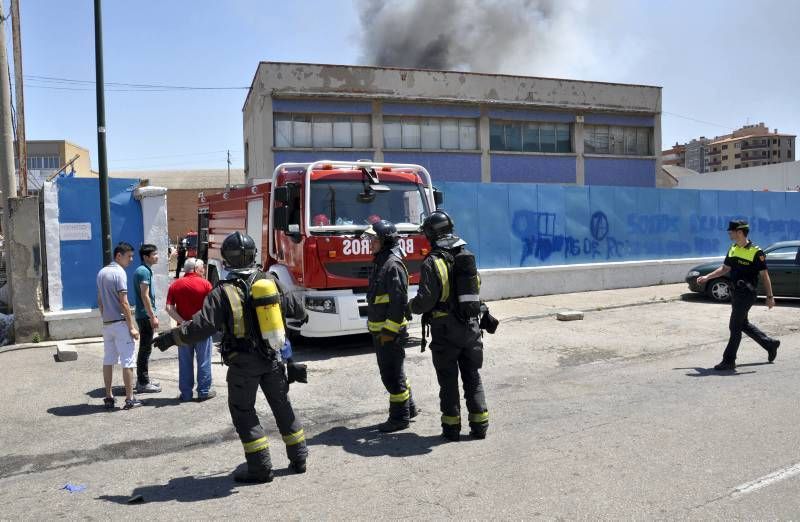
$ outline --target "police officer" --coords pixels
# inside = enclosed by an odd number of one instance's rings
[[[389,416],[387,421],[379,425],[379,430],[383,432],[393,432],[409,427],[409,420],[418,414],[411,393],[410,384],[404,373],[404,364],[405,353],[401,340],[406,331],[408,322],[406,316],[408,281],[408,273],[403,261],[404,254],[399,245],[399,236],[394,224],[385,220],[379,220],[366,229],[363,234],[371,239],[371,250],[374,255],[374,266],[370,277],[367,295],[368,303],[368,328],[372,335],[382,382],[390,395]]]
[[[422,228],[432,248],[422,265],[420,282],[417,295],[409,304],[410,311],[416,314],[423,314],[423,326],[430,324],[432,340],[431,345],[432,358],[440,388],[440,398],[442,437],[452,441],[459,441],[461,426],[459,387],[459,371],[462,377],[471,437],[484,439],[488,429],[489,416],[479,370],[482,366],[483,358],[482,336],[478,318],[460,313],[459,300],[479,300],[477,295],[456,295],[454,288],[453,258],[459,254],[470,254],[465,248],[466,242],[453,234],[454,224],[449,215],[443,211],[435,211],[424,220]],[[476,279],[475,289],[479,284]]]
[[[227,375],[229,408],[232,421],[243,445],[247,464],[246,471],[234,473],[234,479],[239,482],[254,483],[271,482],[273,477],[268,441],[255,409],[258,387],[262,389],[274,415],[285,445],[291,469],[297,473],[304,473],[306,469],[307,450],[303,428],[294,413],[288,397],[289,383],[279,352],[280,348],[270,347],[261,339],[254,310],[247,306],[249,297],[246,293],[255,281],[265,278],[272,278],[278,286],[283,317],[305,320],[307,314],[298,299],[284,289],[280,282],[270,274],[265,273],[255,264],[256,248],[252,237],[235,231],[223,241],[221,252],[229,276],[208,294],[201,310],[188,321],[171,331],[160,335],[153,343],[163,351],[173,344],[190,345],[218,331],[223,333],[221,348],[224,363],[229,366]],[[294,367],[289,366],[291,377]]]
[[[766,303],[770,310],[775,304],[771,282],[767,269],[765,253],[748,239],[749,225],[745,220],[729,221],[728,234],[733,242],[722,265],[710,274],[698,277],[697,281],[700,285],[721,276],[728,274],[733,288],[732,299],[732,307],[729,325],[730,337],[721,362],[713,368],[719,371],[734,371],[736,357],[743,331],[767,351],[769,363],[775,360],[780,341],[769,337],[748,320],[748,312],[756,301],[757,278],[760,274],[767,298]]]

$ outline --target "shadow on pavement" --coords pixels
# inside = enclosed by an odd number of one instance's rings
[[[111,461],[125,459],[137,459],[181,453],[202,447],[214,446],[227,441],[240,440],[234,429],[232,427],[212,433],[190,436],[141,439],[105,444],[91,448],[75,448],[58,452],[29,455],[0,455],[0,478],[41,472],[58,469],[66,469],[102,461]]]
[[[337,426],[315,436],[307,441],[308,445],[340,446],[347,452],[366,457],[383,456],[402,457],[427,454],[431,452],[432,448],[446,442],[439,436],[421,436],[411,431],[402,431],[391,433],[383,433],[378,430],[378,425],[352,429],[344,426]]]
[[[681,295],[681,300],[688,302],[706,303],[706,304],[730,306],[730,301],[720,302],[721,301],[716,301],[704,294],[693,292],[689,292]],[[776,308],[800,308],[800,299],[788,297],[779,297],[776,298]],[[765,306],[765,298],[762,296],[756,300],[756,306]]]
[[[241,485],[233,481],[232,477],[228,475],[197,478],[193,476],[182,477],[170,479],[169,483],[138,487],[134,489],[130,496],[118,495],[101,495],[96,499],[122,504],[130,504],[132,507],[140,503],[173,501],[182,502],[194,502],[217,498],[224,498],[236,493],[235,488],[248,485]]]
[[[757,373],[754,371],[750,371],[740,372],[736,370],[722,371],[714,370],[713,368],[691,367],[682,367],[680,368],[673,368],[673,370],[693,370],[697,373],[687,373],[684,375],[691,377],[723,377],[738,376]],[[740,367],[749,365],[737,365]],[[763,364],[761,363],[753,363],[756,364]]]

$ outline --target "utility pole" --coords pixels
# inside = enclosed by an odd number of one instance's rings
[[[7,19],[4,10],[4,1],[0,0],[0,181],[2,192],[2,201],[3,209],[2,224],[4,239],[7,275],[12,272],[10,249],[11,240],[10,236],[11,226],[10,198],[15,197],[17,192],[14,163],[13,131],[11,117],[11,101],[10,80],[7,73],[8,69],[8,59],[6,45],[5,23]],[[13,289],[11,285],[11,277],[8,278],[9,295],[13,298]]]
[[[112,252],[110,222],[110,204],[109,199],[106,142],[103,63],[102,28],[101,0],[94,0],[95,44],[96,87],[97,123],[99,176],[100,210],[103,257],[103,264],[107,266],[112,260]]]
[[[13,33],[13,50],[15,81],[16,109],[17,126],[16,130],[18,167],[20,184],[20,197],[26,197],[28,184],[27,181],[27,151],[24,110],[23,73],[21,42],[19,0],[11,0],[12,31]]]
[[[230,186],[230,169],[231,163],[230,154],[230,150],[227,150],[227,187],[229,190]]]

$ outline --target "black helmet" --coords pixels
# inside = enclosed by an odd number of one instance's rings
[[[255,261],[257,251],[254,240],[248,235],[237,231],[227,236],[222,244],[221,252],[226,268],[231,269],[246,268],[251,266]]]
[[[391,222],[386,220],[381,220],[374,223],[364,231],[364,235],[371,237],[377,237],[380,241],[382,246],[387,244],[394,245],[399,238],[396,226]]]
[[[454,223],[448,214],[441,210],[436,210],[426,217],[422,225],[422,230],[428,240],[432,242],[442,238],[453,233],[454,227]]]

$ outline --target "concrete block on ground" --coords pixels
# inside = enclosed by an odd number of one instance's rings
[[[57,342],[56,345],[56,361],[61,362],[73,361],[77,360],[78,356],[76,347],[65,342]]]
[[[560,321],[565,321],[582,320],[584,317],[584,313],[580,311],[568,310],[567,311],[557,312],[556,318]]]

